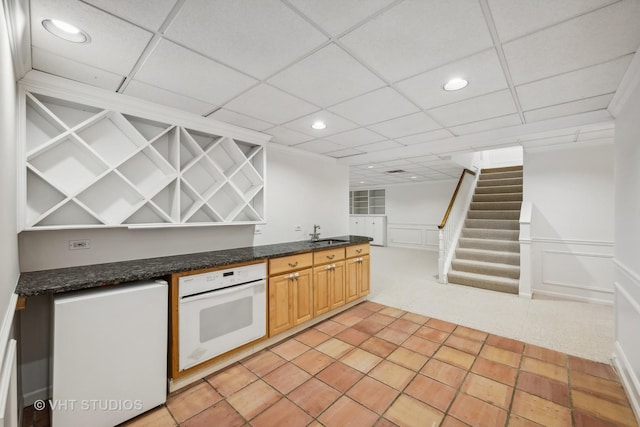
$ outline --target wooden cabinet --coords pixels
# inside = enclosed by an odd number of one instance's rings
[[[269,260],[269,328],[270,336],[283,332],[297,325],[329,312],[369,293],[369,243],[345,247],[335,248],[283,257]]]
[[[313,315],[313,292],[312,290],[313,270],[310,268],[298,271],[269,277],[269,335],[272,336],[311,319]]]
[[[363,256],[346,260],[346,281],[347,285],[346,290],[346,302],[349,302],[368,294],[370,290],[370,281],[369,277],[370,267],[370,255],[365,255]]]
[[[332,310],[345,304],[345,265],[344,261],[345,255],[345,248],[339,248],[314,252],[314,316],[320,315]]]
[[[370,259],[369,252],[370,248],[369,244],[353,245],[346,248],[346,302],[349,302],[368,294],[370,290]]]
[[[269,335],[271,336],[287,330],[303,322],[310,320],[313,316],[313,269],[311,268],[313,260],[313,254],[309,252],[280,258],[269,259]]]

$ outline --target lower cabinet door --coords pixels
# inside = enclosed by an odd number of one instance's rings
[[[346,302],[352,301],[356,299],[360,296],[360,288],[359,284],[361,275],[361,266],[357,258],[354,258],[346,260],[346,282],[345,286],[346,290]]]
[[[331,270],[329,266],[313,267],[313,290],[314,317],[328,312],[330,309],[330,288]]]
[[[314,310],[313,303],[313,290],[312,286],[313,282],[313,270],[310,268],[295,273],[295,277],[293,281],[293,288],[294,322],[296,325],[312,319]]]
[[[345,261],[341,261],[336,263],[332,264],[332,275],[330,284],[331,288],[330,297],[331,297],[330,306],[330,310],[341,306],[345,304],[346,300],[345,277]]]
[[[289,274],[277,276],[269,278],[269,335],[272,336],[288,329],[294,326],[292,295],[292,284],[293,280],[289,278]]]
[[[370,293],[370,256],[366,255],[361,257],[360,268],[361,272],[360,276],[358,297],[362,297]]]

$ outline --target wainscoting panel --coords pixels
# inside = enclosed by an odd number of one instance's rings
[[[640,340],[638,340],[638,325],[640,325],[640,275],[614,260],[615,270],[615,290],[616,338],[613,361],[620,376],[636,416],[640,419]]]
[[[609,304],[613,304],[613,282],[614,278],[613,257],[613,242],[570,241],[543,239],[538,240],[534,238],[532,248],[533,279],[532,290],[534,294],[581,301]]]
[[[439,232],[436,224],[412,224],[388,223],[387,230],[388,246],[397,247],[412,248],[432,250],[438,250],[438,246]]]

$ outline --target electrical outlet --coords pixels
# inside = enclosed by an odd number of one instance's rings
[[[90,249],[90,241],[91,240],[88,239],[84,240],[72,240],[68,241],[69,245],[69,250],[79,250]]]
[[[257,226],[254,229],[254,234],[262,234],[262,228],[261,228]]]
[[[302,229],[301,225],[296,225],[294,231],[302,231]]]

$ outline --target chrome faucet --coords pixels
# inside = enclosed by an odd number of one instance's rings
[[[321,228],[319,227],[321,226],[314,224],[314,229],[313,234],[310,234],[312,243],[313,242],[315,242],[319,240],[320,233],[317,232],[317,230]]]

